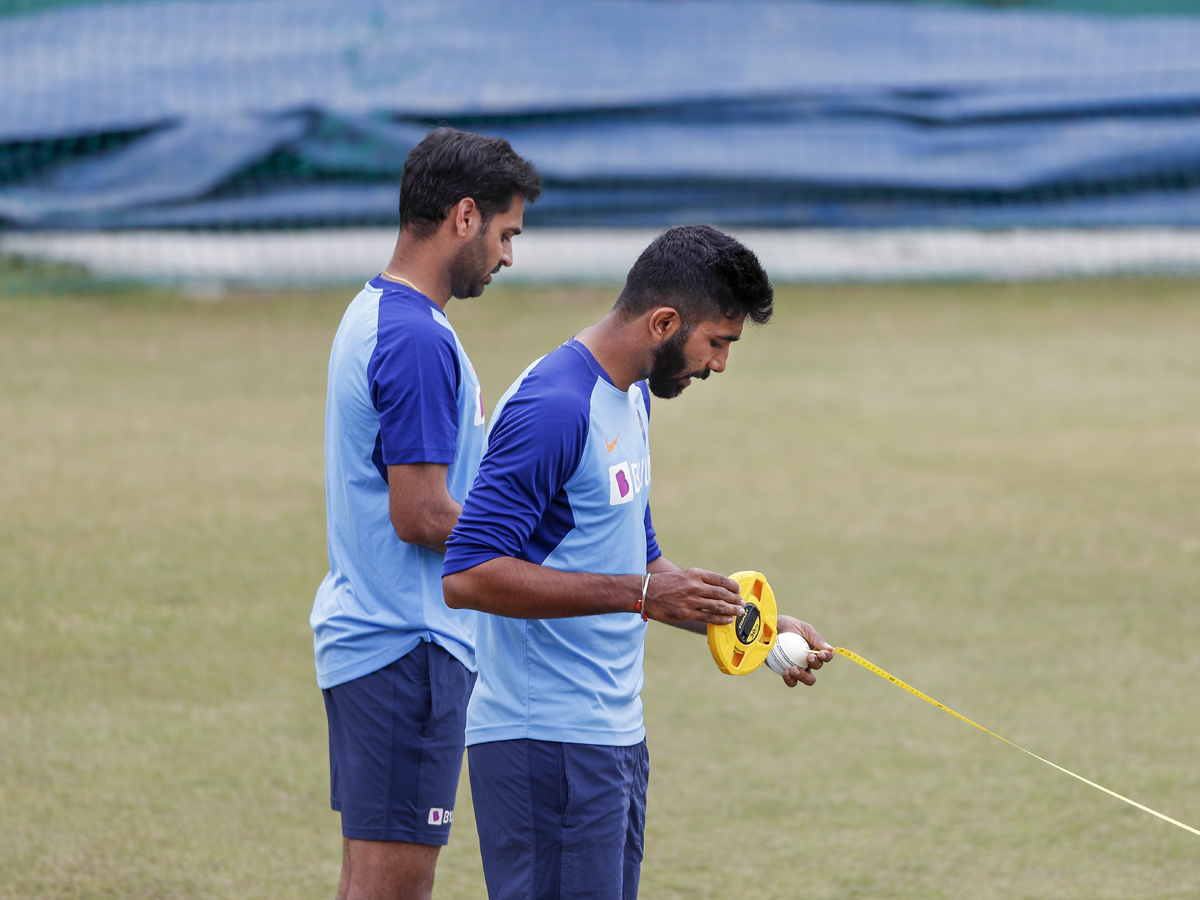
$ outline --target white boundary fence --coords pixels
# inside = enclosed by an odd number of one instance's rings
[[[944,279],[1023,280],[1126,274],[1200,274],[1200,229],[1147,228],[1141,229],[967,231],[963,230],[730,230],[755,251],[775,282],[895,281]],[[41,261],[80,265],[101,278],[132,278],[211,290],[240,285],[266,287],[335,285],[362,282],[379,271],[389,260],[396,232],[390,228],[241,232],[134,231],[122,232],[0,232],[0,252]],[[516,266],[496,277],[498,282],[553,283],[620,283],[640,252],[658,232],[640,229],[529,229],[515,241]]]

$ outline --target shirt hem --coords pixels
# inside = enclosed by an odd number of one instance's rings
[[[645,739],[646,733],[644,724],[635,729],[616,732],[605,729],[571,728],[536,726],[499,726],[468,728],[466,732],[466,746],[509,740],[536,740],[560,743],[583,744],[602,746],[634,746]]]
[[[464,553],[457,558],[446,560],[443,564],[442,577],[472,568],[492,559],[501,558],[505,554],[491,550],[481,550],[474,553]]]
[[[392,458],[383,460],[385,465],[403,465],[424,463],[439,464],[450,464],[454,462],[456,454],[454,450],[431,450],[423,448],[414,448],[403,450],[394,450]]]
[[[411,633],[404,638],[389,646],[387,650],[350,664],[345,664],[331,670],[317,670],[317,681],[319,689],[326,690],[370,674],[396,661],[409,653],[424,641],[436,644],[444,649],[473,673],[478,670],[473,655],[473,651],[464,645],[435,632],[419,633]]]

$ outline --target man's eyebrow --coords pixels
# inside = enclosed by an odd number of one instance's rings
[[[717,339],[732,343],[738,341],[741,337],[738,335],[716,335]]]
[[[510,236],[516,236],[522,234],[522,229],[520,228],[510,229],[508,232]]]

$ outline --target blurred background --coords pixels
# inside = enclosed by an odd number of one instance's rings
[[[429,128],[441,122],[505,137],[544,172],[547,191],[528,215],[521,264],[506,277],[527,280],[618,280],[653,231],[674,223],[707,221],[744,235],[778,281],[956,277],[1017,278],[1121,272],[1176,272],[1200,269],[1200,5],[1199,0],[978,0],[974,2],[809,2],[805,0],[578,0],[555,2],[316,0],[7,0],[0,9],[0,247],[10,282],[24,260],[74,264],[93,276],[147,278],[217,289],[224,284],[316,285],[359,281],[380,267],[393,241],[398,180],[405,155]]]

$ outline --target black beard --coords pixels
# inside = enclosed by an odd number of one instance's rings
[[[692,373],[686,373],[687,361],[683,350],[691,333],[690,328],[686,333],[680,331],[655,351],[652,370],[647,379],[649,389],[653,395],[662,399],[671,399],[680,395],[685,388],[682,379],[689,378],[704,380],[709,376],[709,369]]]
[[[495,274],[485,269],[487,254],[486,229],[480,231],[476,239],[462,248],[450,265],[449,272],[451,283],[451,296],[458,299],[465,299],[481,296],[486,286],[484,280],[488,274]]]

